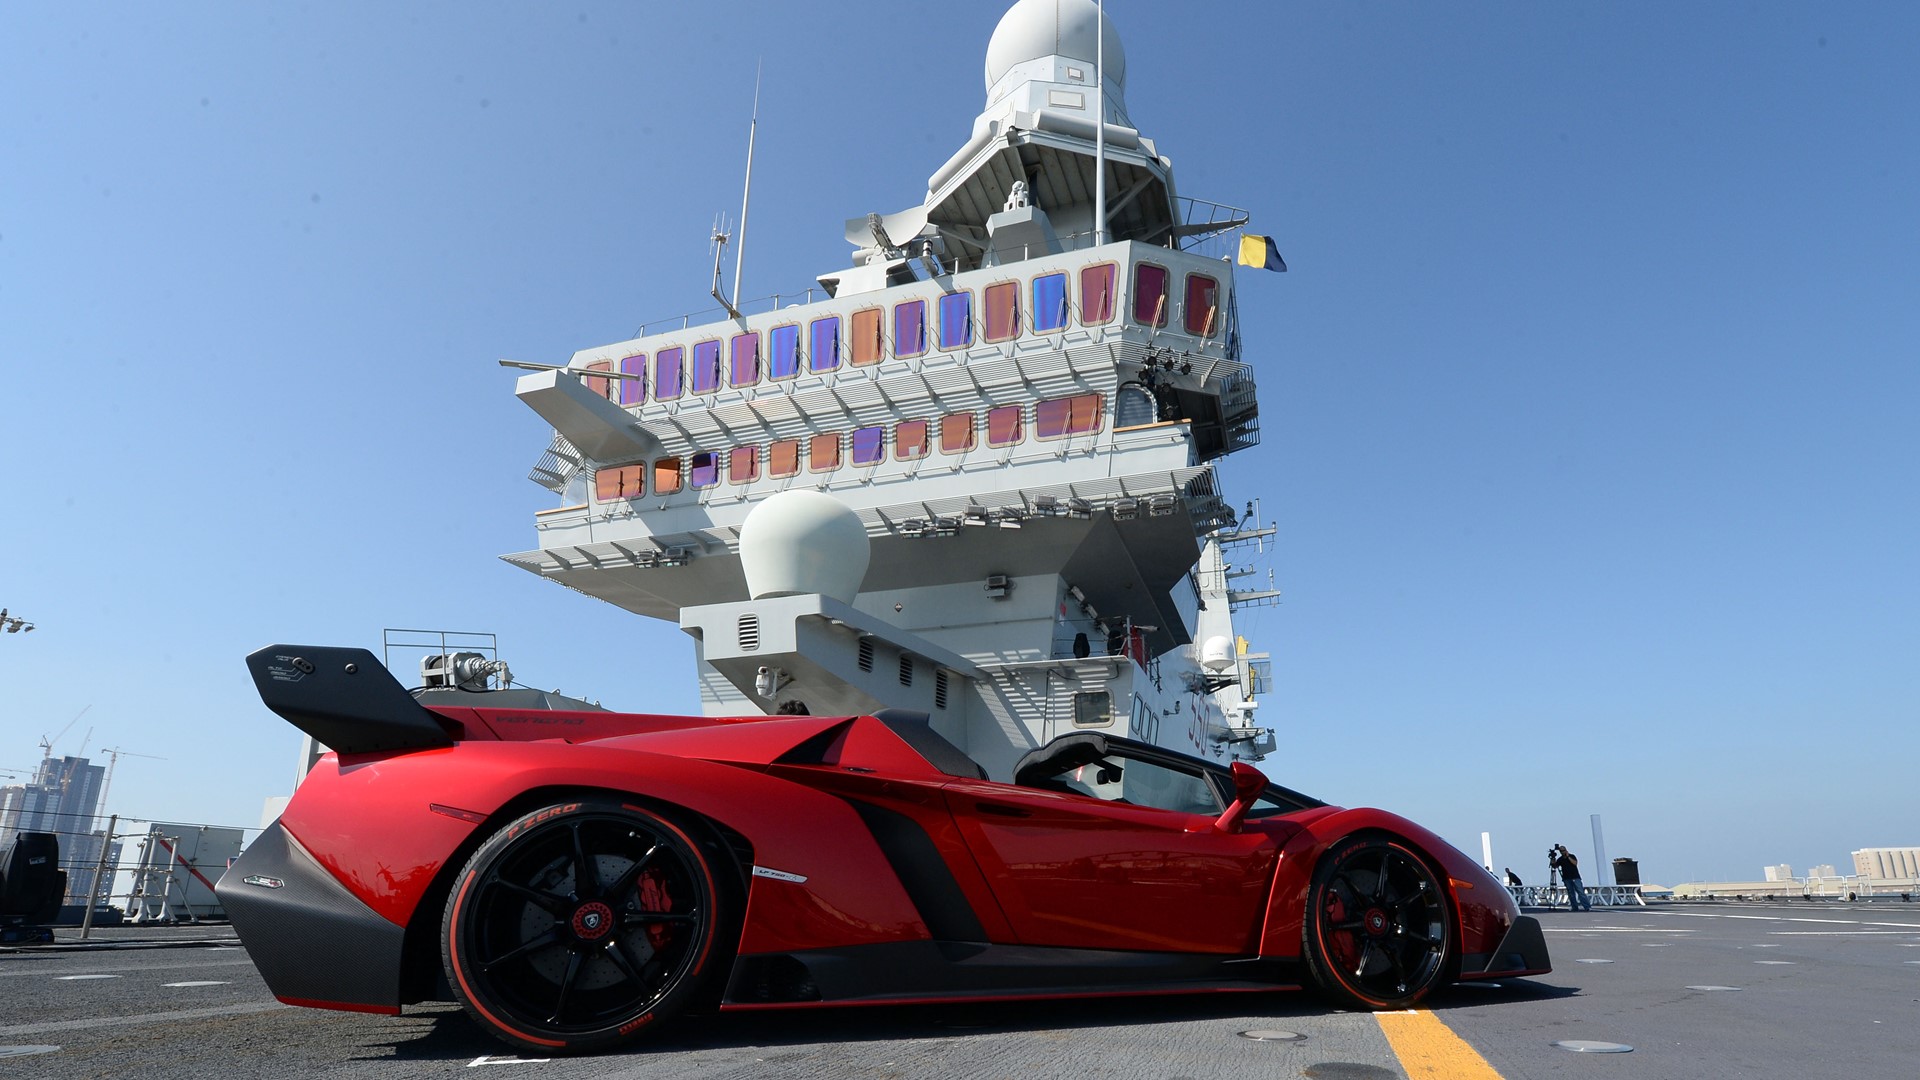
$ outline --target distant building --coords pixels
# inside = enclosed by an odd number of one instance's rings
[[[1790,864],[1778,864],[1763,868],[1764,880],[1768,882],[1790,882],[1794,880],[1793,870]]]
[[[1811,867],[1807,872],[1807,878],[1812,879],[1820,879],[1835,878],[1839,876],[1833,864],[1821,864]]]
[[[68,873],[67,904],[81,904],[107,838],[95,828],[106,769],[80,757],[44,758],[32,782],[0,788],[0,848],[24,832],[50,832],[58,837],[61,865]],[[117,859],[117,844],[109,853],[110,861]],[[103,890],[107,887],[111,875],[105,875]]]
[[[1855,873],[1864,878],[1887,879],[1905,879],[1920,878],[1920,847],[1900,847],[1896,848],[1866,848],[1852,852]]]

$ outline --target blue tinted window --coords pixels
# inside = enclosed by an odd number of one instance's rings
[[[769,334],[769,349],[768,364],[769,378],[775,380],[793,377],[797,373],[799,365],[799,337],[800,327],[796,324],[775,327]]]
[[[1067,320],[1067,275],[1063,272],[1036,277],[1032,283],[1032,296],[1031,315],[1035,331],[1050,331],[1065,327]]]
[[[689,486],[694,489],[701,489],[714,486],[718,482],[720,471],[720,459],[718,454],[713,452],[698,452],[692,455],[689,473]]]
[[[693,361],[690,379],[690,390],[695,393],[711,392],[717,389],[720,382],[721,360],[721,342],[717,340],[696,343],[693,350]]]
[[[879,463],[884,459],[885,447],[885,431],[883,426],[856,428],[852,434],[852,462],[855,466],[874,465]]]
[[[840,318],[836,315],[812,321],[810,325],[810,345],[809,360],[810,370],[814,372],[825,372],[837,369],[840,364]]]
[[[962,291],[942,296],[938,305],[939,331],[939,344],[942,349],[962,348],[971,345],[971,292]]]
[[[619,400],[621,405],[635,405],[645,403],[645,378],[630,378],[620,380]],[[645,376],[647,358],[643,353],[622,358],[619,369],[622,373],[634,376]]]

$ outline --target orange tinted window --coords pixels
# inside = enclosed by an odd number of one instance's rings
[[[644,494],[643,488],[646,465],[633,465],[614,469],[601,469],[595,473],[595,498],[601,502],[637,498]]]
[[[924,419],[900,422],[895,429],[895,456],[897,460],[911,460],[923,457],[929,452],[929,424]]]
[[[975,417],[972,412],[948,414],[940,420],[940,451],[944,454],[958,454],[969,450],[974,446],[975,432]]]
[[[1022,407],[1015,405],[994,408],[987,413],[987,442],[990,447],[1004,447],[1014,445],[1022,440]]]
[[[679,492],[681,485],[680,458],[675,457],[657,459],[653,465],[653,489],[657,494],[664,495]]]
[[[583,377],[583,382],[590,392],[600,397],[611,398],[610,384],[614,381],[604,376],[587,375]],[[588,365],[585,370],[593,372],[607,372],[613,369],[613,361],[600,361]]]
[[[1019,307],[1020,287],[1018,282],[1004,282],[987,286],[984,291],[985,303],[985,339],[990,342],[1006,341],[1018,336],[1020,329]]]
[[[759,464],[758,448],[754,446],[734,447],[729,453],[728,464],[728,472],[729,482],[733,484],[747,484],[757,479]]]
[[[839,433],[826,433],[812,436],[809,442],[809,471],[822,472],[836,470],[840,464],[841,442]]]
[[[877,364],[882,358],[882,310],[877,308],[854,312],[851,323],[851,363],[855,366]]]
[[[1035,405],[1035,433],[1037,439],[1045,440],[1090,433],[1100,429],[1103,409],[1102,395],[1086,394],[1040,401]]]
[[[1084,325],[1093,325],[1108,322],[1113,318],[1114,298],[1115,266],[1112,262],[1083,268],[1080,273],[1081,307],[1081,320]]]
[[[799,470],[799,439],[789,439],[775,442],[769,445],[767,469],[769,476],[777,478],[795,476]]]

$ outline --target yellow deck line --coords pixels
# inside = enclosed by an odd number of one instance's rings
[[[1430,1012],[1410,1010],[1403,1012],[1384,1012],[1375,1014],[1377,1021],[1410,1080],[1430,1078],[1449,1080],[1502,1080],[1499,1073],[1473,1048]]]

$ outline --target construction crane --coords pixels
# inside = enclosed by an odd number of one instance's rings
[[[50,737],[44,734],[38,746],[43,750],[43,759],[50,759],[52,746],[70,730],[72,726],[91,709],[91,702],[55,734]]]
[[[156,760],[167,760],[162,757],[137,753],[116,747],[105,749],[101,751],[110,757],[110,762],[103,781],[100,799],[98,805],[100,811],[105,811],[107,807],[107,795],[110,788],[117,762],[121,756],[129,756],[145,758]]]

